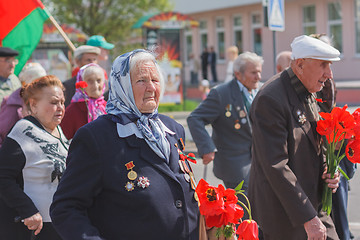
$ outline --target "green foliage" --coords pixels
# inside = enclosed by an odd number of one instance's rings
[[[160,105],[158,109],[158,110],[160,113],[165,112],[184,111],[193,111],[199,104],[199,102],[191,100],[185,100],[182,104],[166,105]]]
[[[243,187],[244,179],[243,182],[242,180],[234,190],[237,192],[244,192],[244,190],[242,190],[242,185]]]
[[[87,35],[101,35],[105,37],[107,41],[113,43],[118,47],[124,46],[127,39],[136,36],[141,36],[141,30],[137,30],[131,29],[132,25],[140,19],[141,17],[150,13],[157,13],[165,11],[170,11],[173,7],[168,0],[83,0],[43,0],[43,2],[58,21],[62,24],[73,24]]]

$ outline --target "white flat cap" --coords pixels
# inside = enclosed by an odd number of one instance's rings
[[[84,53],[94,53],[98,55],[100,55],[101,50],[100,49],[100,48],[92,46],[87,45],[83,45],[75,49],[74,53],[74,57],[76,58],[80,55]]]
[[[309,58],[328,61],[339,61],[340,59],[339,57],[340,53],[337,49],[322,41],[318,39],[304,35],[295,38],[291,44],[292,52],[291,59]]]

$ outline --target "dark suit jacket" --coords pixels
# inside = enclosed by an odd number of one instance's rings
[[[211,67],[215,67],[216,65],[216,53],[214,52],[210,52],[209,55],[211,55],[211,61],[209,63]]]
[[[217,150],[214,161],[214,172],[216,176],[224,181],[235,183],[239,183],[243,180],[245,180],[244,186],[248,187],[248,180],[251,162],[251,128],[249,124],[249,118],[247,113],[245,118],[240,118],[239,113],[242,110],[246,112],[242,94],[237,83],[238,79],[233,79],[232,81],[219,85],[211,90],[207,97],[190,115],[187,120],[190,131],[195,142],[200,156]],[[204,127],[210,123],[213,129],[212,138],[208,133]],[[225,117],[227,108],[231,103],[231,117]],[[241,125],[240,129],[235,129],[236,121]],[[246,124],[241,122],[246,120]]]
[[[64,240],[93,239],[104,239],[108,240],[157,239],[162,240],[177,239],[198,240],[198,205],[194,198],[194,191],[186,180],[179,166],[179,155],[175,146],[179,138],[184,138],[184,128],[169,117],[159,116],[164,124],[177,134],[166,136],[171,146],[170,164],[166,163],[153,152],[143,139],[139,139],[134,135],[124,138],[119,138],[117,131],[116,124],[110,120],[111,115],[105,115],[79,129],[75,135],[70,147],[67,162],[67,169],[60,183],[51,207],[51,215],[54,226]],[[139,177],[143,176],[149,178],[150,186],[144,189],[136,186],[132,192],[125,189],[125,184],[130,181],[127,176],[128,172],[125,164],[131,161],[135,164],[134,170]]]
[[[65,107],[66,107],[71,104],[71,100],[75,93],[75,90],[76,76],[73,77],[69,79],[64,82],[63,83],[63,84],[65,88]]]
[[[288,69],[270,79],[261,89],[254,100],[251,110],[251,116],[253,131],[253,156],[250,176],[249,195],[252,206],[253,216],[260,226],[265,234],[271,235],[275,239],[307,239],[303,224],[317,215],[321,200],[322,182],[321,178],[324,158],[319,146],[315,141],[314,133],[308,120],[303,125],[299,121],[299,113],[305,113],[305,105],[299,99],[290,81],[289,74],[293,75],[292,70]],[[332,224],[330,217],[322,217],[326,226]],[[328,232],[329,239],[337,239],[336,235],[331,237],[334,232]]]
[[[201,59],[202,69],[205,70],[207,69],[208,63],[208,54],[210,53],[206,52],[203,52],[201,55]]]

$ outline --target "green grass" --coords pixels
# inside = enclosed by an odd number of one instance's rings
[[[185,100],[182,104],[166,105],[160,105],[158,108],[158,110],[160,113],[165,112],[184,111],[193,111],[199,104],[199,102],[198,101],[190,100]]]

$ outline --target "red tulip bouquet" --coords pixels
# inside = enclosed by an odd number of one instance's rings
[[[225,189],[223,185],[220,184],[216,187],[209,185],[205,180],[201,179],[195,190],[199,200],[199,204],[200,214],[205,217],[206,226],[210,228],[214,227],[218,228],[216,235],[218,237],[223,236],[227,239],[231,238],[235,232],[238,235],[238,239],[254,240],[258,240],[258,230],[257,223],[251,218],[251,208],[248,199],[241,189],[243,182],[238,185],[235,189]],[[246,204],[238,200],[236,194],[240,194],[244,196],[248,203]],[[241,222],[244,212],[243,208],[249,213],[249,219]],[[240,224],[237,230],[235,231],[236,224]]]
[[[358,109],[351,115],[347,110],[347,106],[342,107],[344,108],[334,107],[330,114],[322,112],[318,114],[323,118],[317,122],[317,132],[326,138],[325,145],[326,143],[326,159],[327,173],[330,173],[332,178],[338,169],[346,179],[349,179],[343,170],[339,166],[340,161],[346,156],[352,163],[360,163],[360,108]],[[322,198],[322,209],[329,215],[332,208],[332,191],[325,182]],[[342,150],[346,139],[348,142],[345,148],[345,154]]]

